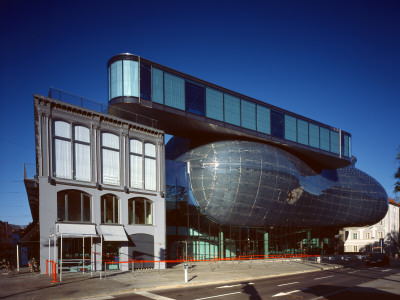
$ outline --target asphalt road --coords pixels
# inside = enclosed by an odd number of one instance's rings
[[[222,285],[214,285],[175,289],[163,290],[156,290],[122,295],[108,296],[99,299],[139,299],[143,300],[154,299],[158,300],[181,299],[195,299],[199,300],[212,299],[249,299],[253,300],[260,299],[353,299],[400,299],[400,269],[392,267],[368,267],[360,266],[349,268],[337,269],[329,271],[316,272],[252,281],[254,282],[229,283]]]

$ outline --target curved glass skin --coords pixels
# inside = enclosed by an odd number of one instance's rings
[[[239,141],[223,141],[204,145],[182,155],[179,160],[189,161],[191,187],[195,198],[202,212],[215,222],[225,225],[262,226],[362,226],[376,223],[384,217],[388,209],[388,197],[382,186],[373,178],[351,165],[344,168],[333,170],[324,170],[320,173],[316,173],[312,168],[295,156],[277,147],[253,142]]]

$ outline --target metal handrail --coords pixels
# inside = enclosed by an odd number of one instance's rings
[[[109,109],[112,108],[113,112],[112,116],[115,116],[137,123],[157,129],[157,120],[135,113],[119,108],[112,106],[78,95],[56,88],[50,86],[48,97],[54,99],[78,106],[84,108],[90,109],[104,114],[109,114]]]

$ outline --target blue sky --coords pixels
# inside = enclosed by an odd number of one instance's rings
[[[358,159],[357,167],[377,179],[393,198],[395,157],[400,147],[400,1],[284,1],[223,1],[38,1],[0,0],[0,98],[2,102],[0,132],[0,220],[16,224],[26,224],[31,220],[28,202],[23,182],[23,165],[27,164],[30,177],[34,175],[35,153],[33,103],[33,93],[46,95],[52,86],[102,102],[107,103],[106,61],[117,53],[129,52],[208,81],[352,133],[353,153]]]

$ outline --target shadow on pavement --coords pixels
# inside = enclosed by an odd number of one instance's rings
[[[377,289],[365,287],[353,287],[339,286],[321,285],[317,285],[303,290],[304,293],[312,294],[318,297],[323,297],[324,299],[335,300],[350,299],[354,300],[359,299],[365,300],[374,299],[374,300],[379,299],[391,300],[392,299],[400,299],[400,295],[383,291]]]

